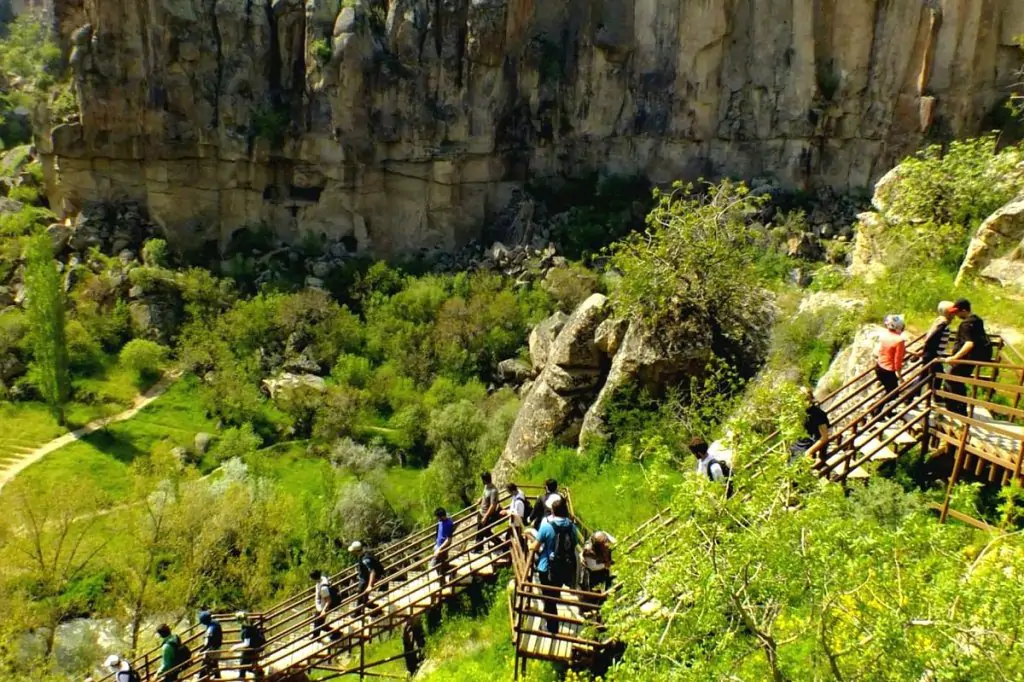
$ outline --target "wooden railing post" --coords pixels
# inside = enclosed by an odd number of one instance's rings
[[[944,523],[948,515],[952,490],[955,485],[963,466],[966,444],[969,437],[970,427],[970,423],[964,423],[958,447],[953,470],[951,474],[940,516],[939,522]]]

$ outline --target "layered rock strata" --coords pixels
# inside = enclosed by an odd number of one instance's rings
[[[306,0],[56,0],[54,14],[73,67],[81,122],[59,127],[39,143],[47,158],[52,204],[71,214],[91,199],[136,199],[179,242],[225,241],[239,227],[263,223],[293,239],[308,231],[334,239],[351,237],[357,249],[388,255],[426,247],[452,248],[474,236],[481,223],[526,180],[592,171],[645,175],[657,182],[700,175],[774,176],[784,188],[819,183],[841,188],[865,187],[928,134],[963,135],[978,131],[985,114],[1002,99],[1022,56],[1013,39],[1024,32],[1024,4],[1016,0],[757,0],[668,2],[664,0]]]

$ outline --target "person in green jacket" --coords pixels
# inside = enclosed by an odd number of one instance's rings
[[[176,682],[179,678],[181,671],[179,667],[184,661],[179,660],[181,645],[180,637],[173,634],[168,624],[162,624],[155,630],[162,641],[161,656],[161,664],[156,674],[162,682]]]

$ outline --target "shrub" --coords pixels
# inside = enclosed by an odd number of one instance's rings
[[[138,383],[143,383],[153,380],[159,376],[168,357],[169,349],[155,342],[144,339],[133,339],[125,345],[120,354],[120,361],[126,368],[134,374]]]
[[[559,309],[569,314],[584,300],[593,293],[600,291],[600,280],[597,274],[583,266],[578,264],[572,264],[565,267],[557,267],[550,270],[544,280],[544,288],[554,299]]]
[[[11,187],[8,193],[8,198],[12,200],[18,201],[24,204],[35,205],[39,203],[41,196],[39,189],[33,186],[23,184]]]
[[[364,396],[361,392],[341,387],[329,387],[314,403],[314,411],[311,436],[317,441],[328,442],[333,439],[352,433],[358,425],[365,402]]]
[[[341,384],[361,389],[366,387],[373,371],[370,361],[364,357],[343,352],[337,359],[332,370],[332,377]]]
[[[330,459],[334,465],[346,469],[361,480],[383,471],[392,464],[394,457],[385,449],[376,445],[362,445],[347,437],[341,439],[335,443],[330,452]]]
[[[162,239],[154,238],[146,241],[143,246],[141,253],[144,264],[151,267],[167,267],[167,242]]]
[[[332,54],[332,48],[327,39],[317,39],[312,42],[311,47],[311,53],[315,60],[321,65],[325,65],[331,60]]]
[[[340,521],[340,529],[346,542],[357,540],[371,546],[383,543],[400,536],[403,531],[403,524],[399,516],[382,492],[376,485],[365,480],[343,487],[339,494],[335,509],[336,516]]]
[[[219,463],[225,462],[236,458],[243,459],[248,455],[256,451],[262,445],[262,439],[255,431],[251,423],[247,422],[238,427],[232,427],[225,430],[216,440],[211,448],[210,453],[214,460]]]
[[[73,319],[67,322],[65,332],[69,364],[72,369],[81,372],[86,372],[96,369],[102,364],[103,354],[100,344],[80,321]]]

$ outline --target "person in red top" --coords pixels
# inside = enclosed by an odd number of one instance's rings
[[[875,410],[873,414],[877,415],[891,398],[891,394],[902,381],[902,370],[906,349],[906,343],[902,335],[905,325],[902,315],[886,315],[883,323],[886,329],[881,337],[875,369],[875,376],[884,389],[885,399]]]

